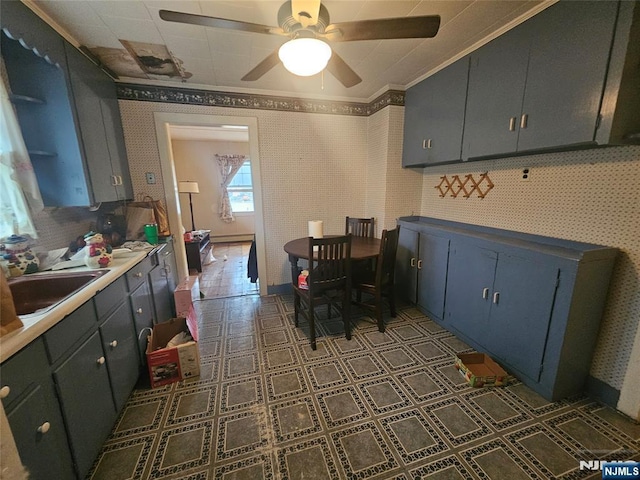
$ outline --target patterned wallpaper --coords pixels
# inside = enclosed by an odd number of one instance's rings
[[[363,173],[367,171],[367,117],[259,110],[119,100],[131,173],[135,192],[145,192],[157,198],[165,198],[160,175],[160,161],[152,112],[164,112],[253,117],[257,118],[260,162],[262,175],[263,207],[268,277],[264,279],[268,285],[281,285],[290,282],[290,271],[283,245],[289,240],[308,235],[308,220],[323,220],[325,233],[341,233],[344,229],[344,217],[365,214],[366,190]],[[145,172],[156,172],[159,181],[150,187],[145,181]]]
[[[621,388],[630,371],[637,373],[637,358],[632,357],[634,344],[638,342],[640,315],[640,289],[638,279],[640,262],[640,146],[606,148],[492,160],[424,169],[421,215],[567,239],[617,247],[621,252],[616,264],[600,335],[591,370],[591,375],[617,389]],[[495,186],[484,198],[440,197],[436,188],[442,175],[478,174],[487,171]],[[530,179],[522,181],[522,168],[530,167]],[[628,377],[627,382],[638,382]]]

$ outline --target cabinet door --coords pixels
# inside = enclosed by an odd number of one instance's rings
[[[139,373],[139,355],[138,348],[131,311],[127,302],[123,302],[119,308],[104,322],[100,328],[103,347],[105,353],[114,400],[118,413],[122,409],[137,381]]]
[[[420,257],[418,265],[418,281],[417,304],[438,320],[442,320],[444,312],[446,284],[447,280],[447,271],[449,252],[449,239],[425,233],[420,233],[419,247]]]
[[[163,322],[168,320],[173,317],[171,299],[172,295],[169,290],[169,286],[167,280],[167,273],[164,266],[164,262],[152,269],[149,275],[149,279],[152,290],[153,302],[155,310],[155,318],[157,322]]]
[[[471,55],[465,125],[463,139],[463,159],[506,153],[516,151],[518,138],[518,122],[522,108],[528,61],[529,39],[525,23],[497,38]]]
[[[594,141],[607,71],[608,61],[614,30],[618,2],[582,1],[578,2],[559,2],[530,20],[535,32],[531,46],[528,72],[522,114],[526,116],[526,127],[520,130],[517,150],[524,150],[582,143]]]
[[[74,478],[73,466],[63,422],[56,397],[51,384],[46,383],[38,386],[23,399],[7,416],[20,457],[23,464],[29,472],[29,478],[34,480],[63,479],[69,479]]]
[[[112,172],[117,178],[116,193],[118,200],[133,199],[133,189],[131,181],[120,112],[116,95],[115,87],[112,81],[105,76],[102,80],[103,84],[101,90],[101,111],[103,119],[109,154],[111,161]]]
[[[154,323],[153,302],[147,282],[143,282],[130,296],[131,307],[134,319],[135,332],[138,339],[141,363],[145,362],[144,361],[148,335],[142,333],[145,328],[152,328]]]
[[[106,363],[99,334],[96,332],[59,367],[54,372],[54,378],[57,386],[75,465],[80,479],[85,477],[109,434],[116,419],[116,411],[113,400]]]
[[[116,188],[117,182],[113,172],[101,109],[101,101],[98,90],[101,72],[94,64],[75,48],[67,43],[65,43],[70,80],[76,112],[87,164],[91,179],[94,201],[114,201],[119,200]]]
[[[494,356],[496,360],[505,362],[509,366],[514,367],[535,381],[539,380],[548,330],[557,286],[558,274],[557,266],[533,261],[510,255],[500,254],[496,272],[488,332],[484,345]]]
[[[445,316],[446,324],[453,328],[476,344],[475,346],[482,345],[487,334],[488,322],[491,304],[491,296],[497,259],[497,253],[493,251],[460,242],[452,241],[449,256]]]
[[[422,166],[461,160],[462,139],[467,91],[469,61],[469,57],[465,57],[409,89],[405,102],[405,141],[403,151],[403,166]]]
[[[408,229],[403,226],[400,230],[398,245],[396,256],[395,281],[397,286],[396,291],[398,297],[414,305],[417,300],[417,269],[419,232]]]

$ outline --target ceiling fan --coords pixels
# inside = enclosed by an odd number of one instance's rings
[[[277,50],[268,56],[242,78],[243,82],[257,80],[282,61],[285,67],[294,74],[305,76],[316,74],[325,68],[332,74],[347,88],[357,85],[362,80],[330,46],[327,42],[343,42],[369,40],[417,38],[430,38],[435,36],[440,26],[440,15],[435,15],[377,19],[337,23],[331,24],[328,9],[318,0],[287,0],[278,11],[278,27],[274,27],[235,20],[166,10],[160,10],[159,14],[162,19],[167,21],[248,32],[284,36],[290,39]]]

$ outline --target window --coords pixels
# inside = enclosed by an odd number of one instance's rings
[[[234,213],[241,212],[254,212],[253,189],[251,171],[251,164],[250,160],[246,160],[243,164],[233,178],[227,189],[232,210]]]

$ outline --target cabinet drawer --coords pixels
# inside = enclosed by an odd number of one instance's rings
[[[120,277],[102,291],[97,294],[94,298],[98,319],[103,319],[120,304],[122,303],[127,296],[126,282],[124,278]]]
[[[139,285],[146,281],[147,275],[151,270],[154,266],[152,257],[147,257],[134,267],[125,274],[129,292],[133,292]]]
[[[11,411],[16,401],[20,399],[25,392],[44,378],[49,376],[49,366],[44,344],[42,339],[37,339],[5,362],[0,367],[0,397],[6,410]]]
[[[44,337],[51,365],[56,362],[75,344],[87,333],[93,329],[97,328],[97,319],[93,303],[91,300],[84,304],[44,334]]]

